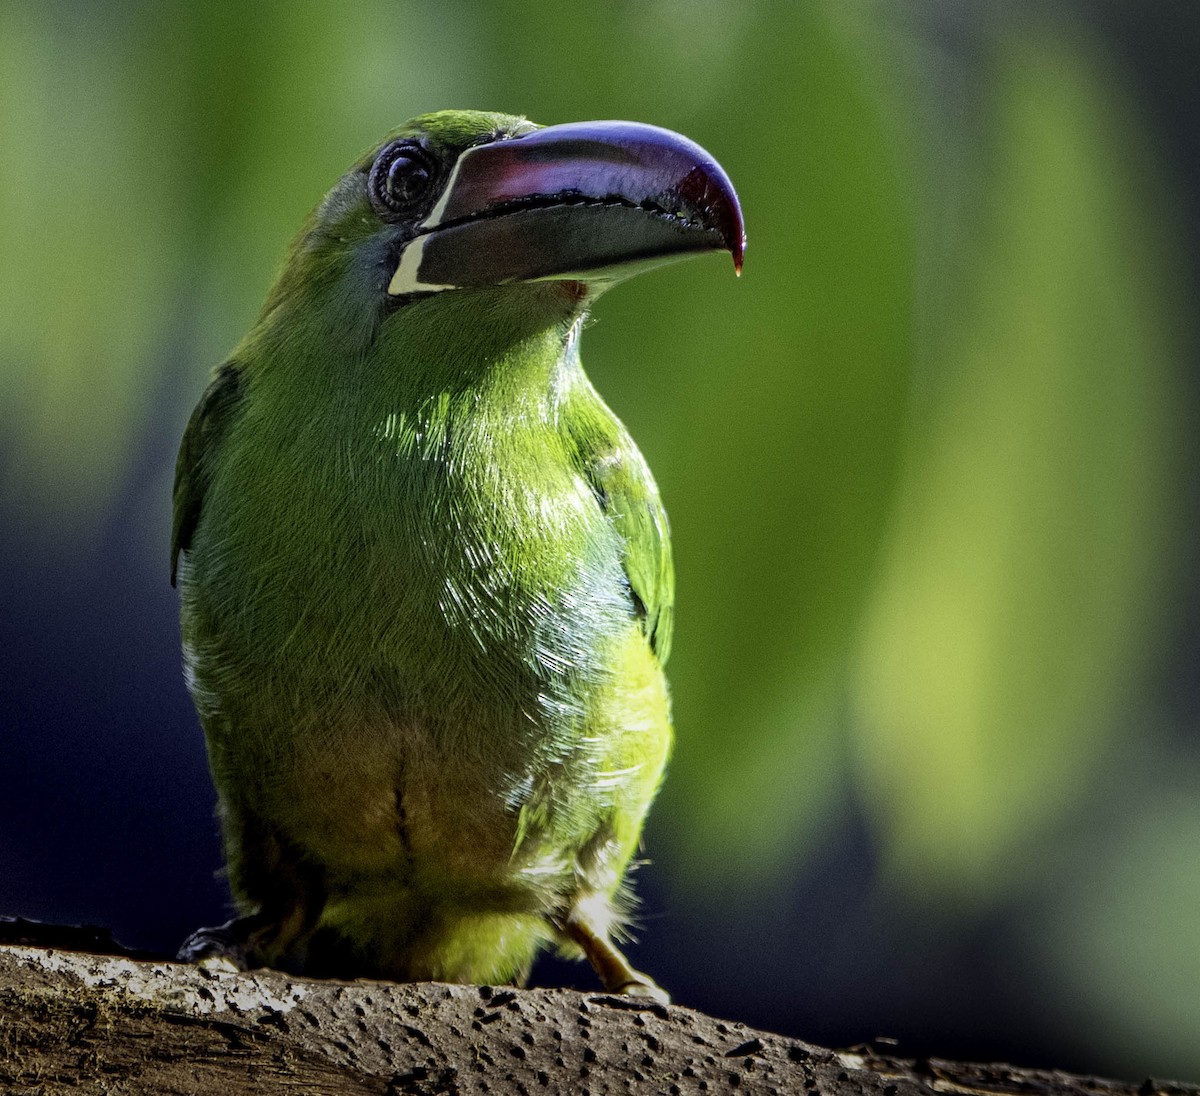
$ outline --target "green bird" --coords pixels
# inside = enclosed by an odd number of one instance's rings
[[[180,589],[185,675],[205,731],[237,918],[187,939],[180,958],[239,968],[264,965],[320,976],[521,984],[544,946],[587,957],[608,990],[666,998],[651,979],[633,969],[614,942],[632,902],[623,882],[672,745],[664,670],[671,639],[674,583],[666,516],[645,459],[581,370],[578,339],[590,304],[608,286],[648,267],[690,255],[725,249],[740,270],[744,241],[741,210],[726,173],[699,145],[661,128],[618,121],[539,127],[518,116],[448,110],[419,117],[393,132],[344,175],[302,225],[254,327],[215,374],[183,436],[175,479],[172,579]]]

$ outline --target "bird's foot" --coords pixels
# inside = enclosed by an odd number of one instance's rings
[[[671,1004],[670,994],[647,976],[637,971],[633,971],[635,978],[617,987],[613,988],[612,992],[630,997],[645,998],[663,1006]]]
[[[620,950],[612,941],[604,930],[578,903],[567,917],[562,927],[569,939],[579,946],[609,992],[633,997],[646,998],[657,1004],[666,1005],[670,1003],[670,996],[650,978],[634,969]]]
[[[200,928],[187,937],[177,952],[176,959],[181,962],[193,963],[207,969],[216,971],[237,972],[248,970],[250,966],[247,950],[246,918],[239,918],[218,926]]]

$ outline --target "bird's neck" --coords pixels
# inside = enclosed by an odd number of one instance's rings
[[[460,414],[503,415],[544,413],[555,401],[564,376],[579,371],[577,341],[583,315],[576,300],[568,299],[557,285],[549,284],[488,290],[450,292],[406,306],[385,324],[370,353],[361,360],[357,387],[370,409],[418,413],[436,403],[454,402]]]
[[[559,405],[582,380],[577,344],[584,313],[579,298],[563,290],[558,282],[498,289],[447,292],[403,306],[381,323],[371,341],[340,340],[303,322],[285,332],[292,352],[267,356],[272,367],[254,379],[284,422],[301,435],[327,432],[363,439],[393,430],[415,430],[426,438],[437,422],[476,423],[480,437],[555,422]]]

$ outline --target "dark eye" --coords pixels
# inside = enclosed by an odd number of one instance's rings
[[[427,153],[417,145],[402,143],[390,146],[379,155],[371,168],[368,183],[371,200],[377,211],[384,217],[408,212],[427,193],[435,174],[434,165]]]

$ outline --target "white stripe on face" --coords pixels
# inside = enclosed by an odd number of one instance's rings
[[[418,277],[427,235],[422,235],[416,237],[407,244],[401,253],[400,260],[387,289],[388,295],[397,296],[418,292],[434,292],[456,288],[451,285],[421,283]]]
[[[387,290],[389,295],[396,296],[417,292],[435,292],[458,287],[447,285],[421,283],[418,276],[428,232],[440,225],[464,162],[474,149],[467,149],[458,159],[436,205],[418,227],[423,234],[416,237],[405,247]]]
[[[464,162],[475,149],[469,148],[460,155],[438,201],[429,215],[418,227],[421,230],[427,231],[440,225],[451,194],[454,189]]]

